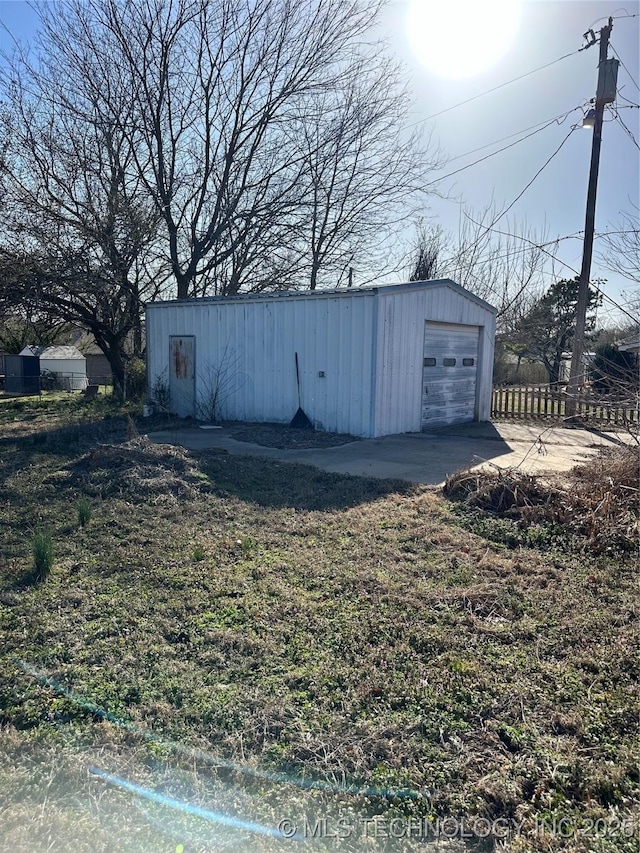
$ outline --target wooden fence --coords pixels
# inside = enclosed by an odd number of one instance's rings
[[[537,387],[495,387],[493,391],[491,419],[562,420],[566,417],[567,394],[565,389],[553,389],[547,386]],[[610,424],[623,426],[638,425],[640,418],[640,401],[613,401],[595,397],[589,394],[578,398],[576,409],[576,418],[586,423]]]

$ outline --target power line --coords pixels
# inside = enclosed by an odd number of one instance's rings
[[[524,252],[529,248],[542,250],[548,256],[577,274],[577,270],[572,267],[553,254],[545,251],[545,247],[556,245],[567,240],[576,239],[583,239],[583,230],[577,231],[571,234],[557,237],[542,243],[537,243],[521,235],[492,228],[492,232],[498,234],[520,240],[529,244],[520,249],[507,250],[504,254],[492,256],[492,259],[499,260],[514,256]],[[597,233],[595,235],[596,239],[622,234],[634,234],[638,232],[634,230],[622,230]],[[474,220],[465,212],[465,216],[472,222],[479,227],[483,227],[481,223]]]
[[[572,271],[578,273],[570,265],[566,264],[553,254],[545,250],[545,246],[551,246],[570,239],[579,239],[583,232],[582,230],[550,240],[541,243],[537,243],[530,239],[521,235],[490,227],[488,230],[501,235],[517,239],[528,244],[519,251],[524,252],[527,248],[540,249],[546,255],[562,264]],[[507,252],[503,255],[495,256],[496,261],[520,252],[516,250]],[[483,227],[482,223],[475,220],[466,212],[463,214],[475,225],[479,227]]]
[[[581,274],[575,268],[544,248],[545,246],[555,244],[563,240],[572,238],[577,236],[573,234],[540,244],[521,235],[503,231],[490,226],[487,230],[491,230],[499,234],[517,239],[527,243],[534,249],[539,249],[554,261],[572,272],[578,277]],[[615,306],[619,310],[633,321],[638,323],[638,317],[631,314],[611,297],[599,289],[602,296]],[[634,233],[632,232],[604,232],[596,236],[600,237],[618,233]],[[467,215],[470,220],[475,224],[481,227],[481,223],[477,222]]]
[[[612,16],[603,16],[597,19],[590,25],[590,29],[594,27],[598,23],[601,21],[606,20],[610,17],[614,20],[618,20],[628,18],[633,18],[638,16],[635,14],[629,14],[627,10],[622,8],[615,11],[625,11],[627,14],[620,16],[616,16],[615,12]]]
[[[628,76],[637,89],[640,91],[640,87],[633,77],[615,49],[611,43],[609,43],[609,47],[610,46],[613,53],[619,61],[622,66],[625,70]]]
[[[564,55],[544,65],[539,67],[499,85],[435,113],[406,126],[408,128],[416,126],[444,114],[461,106],[465,105],[514,83],[526,78],[540,71],[550,67],[565,59],[575,55],[586,48],[580,48],[580,49]]]
[[[516,239],[529,244],[519,250],[509,250],[503,255],[492,256],[494,260],[500,260],[518,254],[527,250],[526,248],[539,249],[551,258],[578,275],[578,271],[555,255],[545,250],[545,246],[552,246],[564,241],[572,239],[583,239],[584,230],[581,230],[540,243],[534,241],[521,235],[495,228],[491,228],[491,232]],[[619,230],[595,233],[595,238],[597,239],[615,235],[626,234],[634,234],[638,232],[634,229],[627,230]],[[475,220],[465,211],[464,214],[473,224],[479,227],[483,227],[482,223]]]
[[[619,230],[604,232],[596,233],[596,238],[615,235],[630,234],[637,234],[639,229],[625,229],[623,230]]]
[[[490,147],[518,135],[538,128],[543,129],[551,124],[555,122],[559,125],[563,123],[567,116],[579,109],[583,107],[576,107],[563,113],[535,124],[519,131],[512,133],[484,145],[478,147],[462,154],[456,155],[448,160],[449,163]],[[524,140],[529,137],[523,137]]]
[[[525,186],[522,190],[504,210],[493,220],[489,226],[486,226],[485,232],[478,237],[474,242],[465,248],[466,251],[475,247],[486,235],[493,227],[517,202],[535,181],[542,172],[556,156],[575,130],[577,126],[573,125],[565,137],[560,144]],[[460,254],[453,257],[449,261],[455,260]]]
[[[638,323],[640,319],[637,315],[633,315],[612,298],[599,288],[598,287],[599,292],[603,297],[620,311],[636,323]]]
[[[459,173],[515,146],[541,132],[551,125],[557,122],[554,118],[545,125],[513,142],[508,145],[503,147],[456,170],[440,177],[426,185],[431,186]],[[462,155],[458,155],[454,160],[466,156],[474,152],[472,151]],[[495,142],[488,145],[496,144]]]
[[[617,99],[621,99],[625,101],[633,107],[637,107],[636,108],[640,107],[640,105],[636,104],[622,95],[619,91],[617,94]]]
[[[504,209],[494,221],[491,227],[511,209],[524,194],[542,172],[556,156],[572,134],[576,129],[575,124],[556,149],[539,169],[506,209]]]
[[[630,129],[626,125],[622,119],[617,112],[614,113],[614,117],[623,128],[636,147],[640,150],[640,146],[634,135]]]

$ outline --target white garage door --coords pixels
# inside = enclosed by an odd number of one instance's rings
[[[473,421],[475,417],[476,385],[477,377],[479,327],[426,322],[425,326],[422,393],[422,430],[445,425]]]

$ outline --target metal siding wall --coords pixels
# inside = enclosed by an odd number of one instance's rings
[[[206,375],[211,366],[220,363],[227,347],[227,361],[232,363],[232,391],[222,405],[224,419],[288,423],[298,406],[295,372],[295,351],[299,356],[302,409],[326,431],[347,432],[362,436],[373,435],[371,419],[373,322],[375,295],[371,293],[333,298],[320,296],[267,298],[263,301],[197,302],[190,304],[154,304],[147,308],[149,387],[151,392],[156,378],[168,369],[170,335],[196,335],[196,394],[202,394],[207,383]]]
[[[478,394],[478,421],[491,421],[491,415],[495,342],[496,316],[487,312],[484,327],[480,329],[479,350]]]
[[[377,329],[378,352],[376,361],[375,420],[374,435],[379,436],[404,432],[419,432],[421,424],[422,353],[424,342],[424,324],[427,320],[484,327],[480,333],[477,390],[478,420],[489,420],[490,414],[495,326],[495,316],[472,300],[446,286],[380,293]]]
[[[86,359],[44,359],[40,358],[40,369],[49,371],[53,373],[73,373],[81,375],[86,375]]]
[[[405,432],[416,432],[420,430],[422,354],[424,321],[423,317],[425,293],[420,291],[405,291],[394,293],[379,294],[378,335],[379,347],[376,376],[376,411],[375,436]]]

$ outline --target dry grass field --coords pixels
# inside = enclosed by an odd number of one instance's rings
[[[592,535],[562,516],[497,513],[480,501],[452,501],[436,490],[403,483],[341,476],[268,460],[150,444],[137,434],[133,411],[100,399],[89,402],[68,398],[0,402],[0,835],[5,850],[150,851],[286,850],[441,850],[568,851],[637,853],[639,846],[639,589],[632,506],[625,535]],[[33,536],[49,533],[53,550],[51,570],[34,576]],[[448,846],[422,843],[437,831],[454,839]]]

